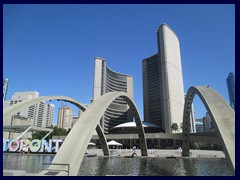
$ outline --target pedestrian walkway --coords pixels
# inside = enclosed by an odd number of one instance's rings
[[[225,158],[225,153],[224,155],[223,151],[209,150],[190,150],[190,157],[203,158]],[[178,157],[182,157],[181,151],[176,149],[168,150],[170,149],[148,149],[148,157],[173,157],[171,156]],[[133,152],[133,150],[131,149],[110,149],[110,156],[120,156],[118,157],[132,156]],[[101,149],[90,149],[87,151],[91,154],[95,154],[98,156],[103,156],[103,153]],[[135,152],[137,156],[137,157],[141,157],[141,151],[140,149],[136,149]]]

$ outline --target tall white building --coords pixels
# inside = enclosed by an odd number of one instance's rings
[[[56,105],[51,104],[47,104],[44,102],[43,102],[36,104],[32,105],[28,108],[25,109],[15,114],[20,116],[27,117],[33,124],[34,125],[40,127],[50,127],[53,121],[53,117],[55,106]],[[11,101],[5,101],[4,104],[4,108],[8,107],[26,100],[28,100],[39,97],[39,93],[35,91],[31,92],[15,92],[13,96],[12,97]]]
[[[36,118],[33,124],[36,126],[41,127],[51,127],[51,125],[53,121],[54,115],[55,105],[51,104],[47,104],[43,102],[40,102],[38,105],[37,110],[38,114],[37,112],[37,120]]]
[[[47,111],[46,122],[46,127],[51,127],[53,123],[54,115],[55,105],[51,104],[46,104],[47,108],[46,106]]]
[[[162,24],[157,30],[158,46],[158,53],[148,58],[144,59],[142,64],[143,72],[143,82],[144,116],[144,121],[159,125],[163,132],[167,133],[171,133],[171,125],[176,122],[179,126],[183,119],[184,99],[184,94],[183,81],[181,61],[179,40],[175,32],[166,24]]]
[[[128,94],[132,99],[133,95],[133,80],[132,76],[119,73],[112,70],[108,67],[105,60],[101,58],[95,58],[94,80],[93,97],[93,101],[94,101],[101,96],[106,93],[116,91],[122,91],[128,93]],[[119,97],[111,103],[111,104],[107,109],[104,114],[100,122],[100,124],[103,129],[105,133],[111,133],[111,130],[113,127],[126,122],[132,121],[133,119],[130,112],[129,113],[129,108],[126,102],[123,98]]]
[[[71,129],[73,125],[73,109],[70,107],[65,105],[65,106],[60,107],[58,110],[58,128],[63,128],[67,130]]]

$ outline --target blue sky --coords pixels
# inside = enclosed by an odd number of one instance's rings
[[[68,96],[87,104],[92,97],[93,83],[94,57],[101,57],[107,60],[107,64],[112,70],[133,76],[134,84],[134,99],[143,118],[142,70],[142,59],[157,53],[157,39],[156,30],[163,23],[167,23],[177,34],[180,42],[184,87],[185,94],[190,86],[209,85],[214,89],[229,103],[226,79],[229,72],[235,72],[235,5],[220,4],[208,5],[168,5],[164,4],[152,5],[85,5],[81,4],[75,5],[27,5],[23,4],[17,5],[3,4],[3,77],[9,79],[9,84],[7,100],[10,100],[14,92],[33,91],[38,91],[40,96],[57,95]],[[200,100],[196,97],[194,101],[195,114],[197,118],[203,117],[206,111]],[[54,101],[56,108],[54,123],[57,119],[57,109],[62,103]]]

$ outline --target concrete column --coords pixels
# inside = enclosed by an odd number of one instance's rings
[[[96,128],[97,133],[99,137],[99,140],[103,150],[103,154],[106,156],[109,156],[110,155],[109,151],[109,147],[108,147],[106,138],[102,129],[100,125],[98,124]]]

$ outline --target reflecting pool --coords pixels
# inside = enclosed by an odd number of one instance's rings
[[[231,176],[231,172],[226,163],[226,159],[216,158],[175,158],[171,159],[151,157],[137,157],[133,158],[113,157],[106,157],[99,156],[95,157],[84,157],[81,165],[79,171],[79,176],[97,176],[114,175],[147,176]],[[44,168],[46,169],[43,164],[46,163],[50,163],[54,157],[54,155],[37,155],[3,154],[3,169],[16,170],[24,170],[28,173],[38,173]]]

